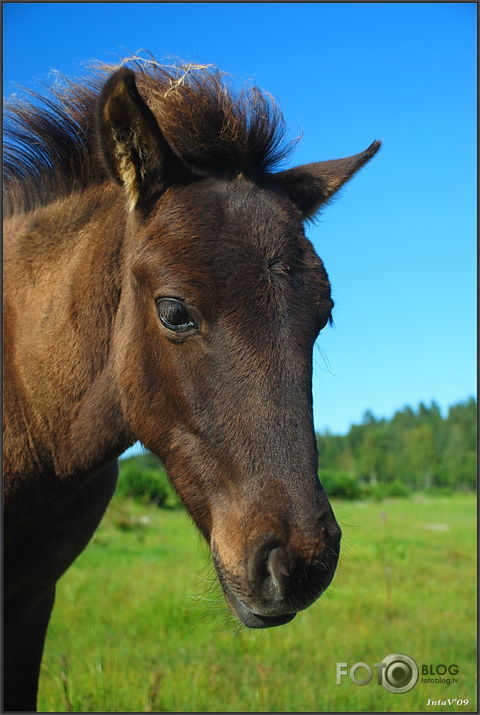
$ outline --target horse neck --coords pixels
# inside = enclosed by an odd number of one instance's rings
[[[15,217],[6,224],[5,275],[5,349],[6,419],[5,432],[6,468],[13,473],[53,472],[60,477],[89,472],[116,456],[134,440],[124,422],[118,399],[111,352],[112,336],[121,289],[121,259],[126,216],[122,194],[114,185],[104,185],[56,202],[22,217]]]

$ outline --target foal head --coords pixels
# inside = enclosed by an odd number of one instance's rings
[[[317,476],[317,455],[312,416],[312,347],[321,329],[329,322],[333,305],[327,272],[304,233],[303,223],[378,150],[378,142],[354,157],[269,174],[249,155],[241,166],[196,164],[171,142],[137,88],[133,71],[123,68],[110,77],[99,98],[97,116],[99,143],[107,168],[124,189],[128,213],[123,262],[122,291],[113,340],[116,372],[125,417],[138,438],[163,460],[174,485],[211,548],[218,576],[231,609],[247,627],[266,627],[287,622],[316,599],[331,581],[339,554],[340,530]]]

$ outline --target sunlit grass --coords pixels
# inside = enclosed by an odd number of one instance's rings
[[[56,604],[48,635],[40,688],[39,709],[46,711],[448,711],[476,709],[475,621],[476,613],[475,574],[475,500],[470,494],[451,497],[417,497],[374,503],[353,502],[334,505],[344,533],[341,561],[333,584],[318,602],[286,626],[264,631],[249,631],[238,625],[227,609],[210,564],[207,551],[184,512],[160,510],[115,500],[89,547],[59,583]],[[458,685],[419,684],[407,694],[395,695],[373,682],[361,688],[345,678],[341,686],[335,684],[336,662],[375,664],[393,652],[407,653],[420,664],[459,664]],[[427,699],[469,698],[468,707],[427,707]],[[151,520],[147,524],[137,521],[142,516]]]

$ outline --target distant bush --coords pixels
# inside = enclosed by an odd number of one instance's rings
[[[155,468],[149,467],[145,468],[141,461],[133,458],[120,463],[120,471],[117,489],[117,494],[123,497],[129,497],[134,499],[139,502],[146,504],[154,504],[160,507],[179,507],[180,501],[169,481],[165,470],[158,466]]]
[[[410,496],[411,491],[408,486],[404,483],[397,480],[386,484],[387,488],[388,495],[391,497],[396,497],[401,498]]]
[[[360,486],[355,478],[348,474],[343,472],[333,472],[320,470],[319,474],[319,478],[327,494],[328,495],[335,498],[350,499],[359,499],[362,495]]]
[[[388,498],[404,498],[409,496],[411,492],[407,485],[397,480],[392,482],[377,484],[368,489],[367,496],[378,501]]]
[[[424,489],[424,494],[430,496],[451,496],[458,492],[463,490],[459,489],[455,489],[449,486],[433,486],[425,490]]]

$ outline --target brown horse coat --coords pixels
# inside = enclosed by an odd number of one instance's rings
[[[286,156],[280,113],[258,89],[235,96],[218,72],[204,70],[134,67],[56,91],[53,99],[12,106],[10,113],[11,148],[6,154],[6,208],[4,266],[5,657],[6,709],[34,709],[40,662],[56,581],[88,543],[116,486],[116,458],[138,438],[164,461],[174,485],[209,545],[229,607],[249,628],[284,624],[319,596],[333,577],[339,551],[340,531],[318,479],[311,397],[311,350],[319,331],[329,322],[333,304],[326,270],[304,234],[303,225],[378,149],[378,142],[353,157],[274,172],[275,163]]]

